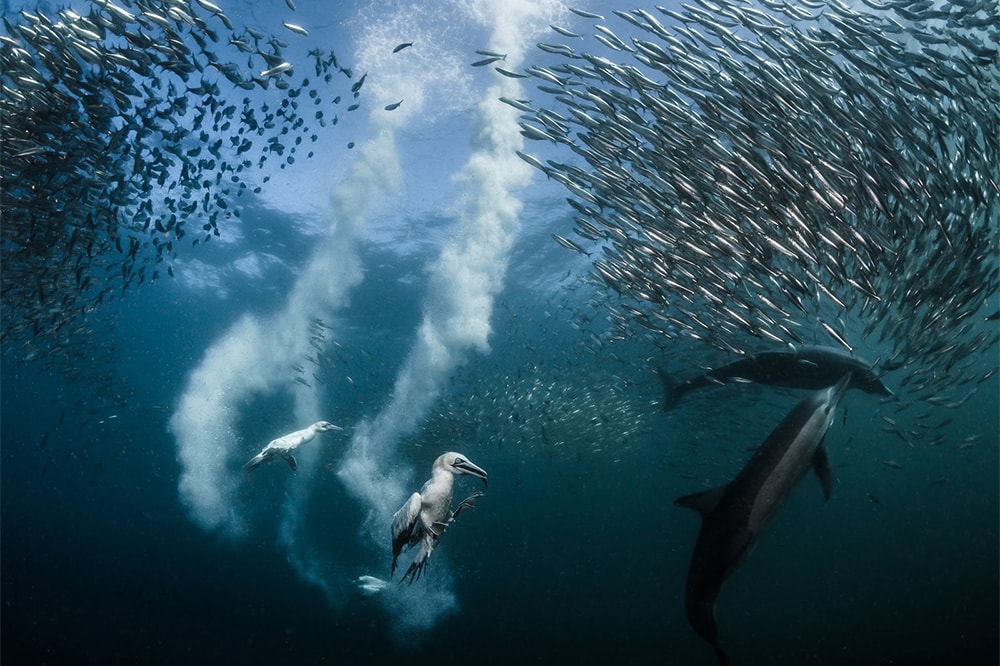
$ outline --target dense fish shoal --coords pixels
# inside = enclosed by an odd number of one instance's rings
[[[922,400],[958,406],[996,369],[978,362],[1000,339],[994,315],[1000,268],[995,250],[1000,209],[1000,137],[991,129],[1000,126],[996,95],[1000,89],[995,12],[986,2],[955,3],[942,10],[925,3],[866,4],[854,9],[836,1],[808,4],[700,1],[677,9],[615,11],[612,19],[596,24],[590,39],[561,40],[584,30],[555,26],[553,41],[540,43],[538,61],[523,71],[539,83],[532,100],[502,100],[522,110],[523,135],[538,142],[538,154],[521,153],[524,160],[567,188],[576,226],[574,238],[556,235],[562,246],[594,257],[592,275],[608,291],[609,315],[624,335],[653,334],[667,340],[695,340],[738,359],[762,348],[808,344],[831,345],[873,359],[878,372],[893,373],[904,390],[903,402]]]
[[[260,188],[258,172],[267,164],[292,165],[324,131],[338,123],[339,86],[354,79],[351,69],[339,63],[334,52],[312,47],[307,57],[286,58],[287,40],[251,26],[238,26],[216,5],[208,1],[154,0],[119,5],[110,0],[91,0],[75,10],[65,8],[51,15],[27,10],[3,16],[4,34],[0,35],[0,107],[3,138],[0,165],[3,183],[0,281],[4,327],[0,341],[22,357],[35,356],[71,368],[80,343],[91,331],[94,311],[136,286],[174,275],[171,263],[183,245],[209,242]],[[296,24],[283,25],[291,39],[308,39],[306,31]],[[360,95],[357,82],[349,94]]]

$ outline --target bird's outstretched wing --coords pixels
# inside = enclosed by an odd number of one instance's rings
[[[393,557],[390,575],[395,571],[397,564],[397,559],[404,546],[408,544],[412,545],[423,536],[423,528],[419,519],[422,503],[421,497],[418,492],[414,492],[403,506],[393,516],[391,529],[392,533],[392,545]]]

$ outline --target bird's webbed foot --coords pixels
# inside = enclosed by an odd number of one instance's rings
[[[451,520],[456,519],[463,510],[467,508],[471,509],[475,509],[475,500],[485,495],[484,493],[478,491],[460,502],[451,516]]]

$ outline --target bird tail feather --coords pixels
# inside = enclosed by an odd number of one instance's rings
[[[267,457],[263,453],[259,453],[248,461],[243,468],[246,473],[251,472],[263,464],[267,461]]]

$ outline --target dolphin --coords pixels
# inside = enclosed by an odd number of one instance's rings
[[[798,404],[777,426],[733,481],[723,486],[681,497],[674,504],[697,510],[703,519],[691,560],[686,585],[685,602],[688,619],[694,630],[712,646],[720,663],[727,664],[729,660],[721,647],[714,613],[715,603],[723,582],[739,565],[777,511],[809,469],[814,469],[819,477],[825,498],[829,499],[832,489],[832,475],[823,441],[839,401],[851,383],[851,375],[847,374],[834,386],[815,392]]]
[[[297,464],[291,453],[301,445],[312,440],[317,433],[335,430],[342,430],[342,428],[326,421],[318,421],[308,427],[285,435],[273,440],[244,465],[244,471],[249,473],[258,467],[264,464],[280,458],[285,460],[294,472],[297,468]]]
[[[750,382],[783,387],[816,390],[833,385],[846,373],[851,373],[852,379],[849,388],[857,388],[868,393],[889,396],[895,395],[873,371],[873,365],[866,360],[834,347],[804,345],[788,349],[763,352],[755,354],[682,382],[677,382],[661,369],[657,369],[664,391],[663,410],[670,410],[682,396],[689,392],[700,388],[734,382]]]
[[[438,457],[432,465],[432,476],[423,486],[419,492],[414,492],[403,506],[394,514],[391,527],[393,556],[390,576],[395,572],[398,557],[404,546],[412,547],[419,543],[421,547],[400,582],[410,578],[410,583],[419,578],[429,557],[449,524],[466,508],[474,508],[474,501],[483,494],[478,492],[460,502],[455,511],[451,510],[454,479],[456,475],[474,475],[487,484],[487,473],[460,453],[448,452]]]

